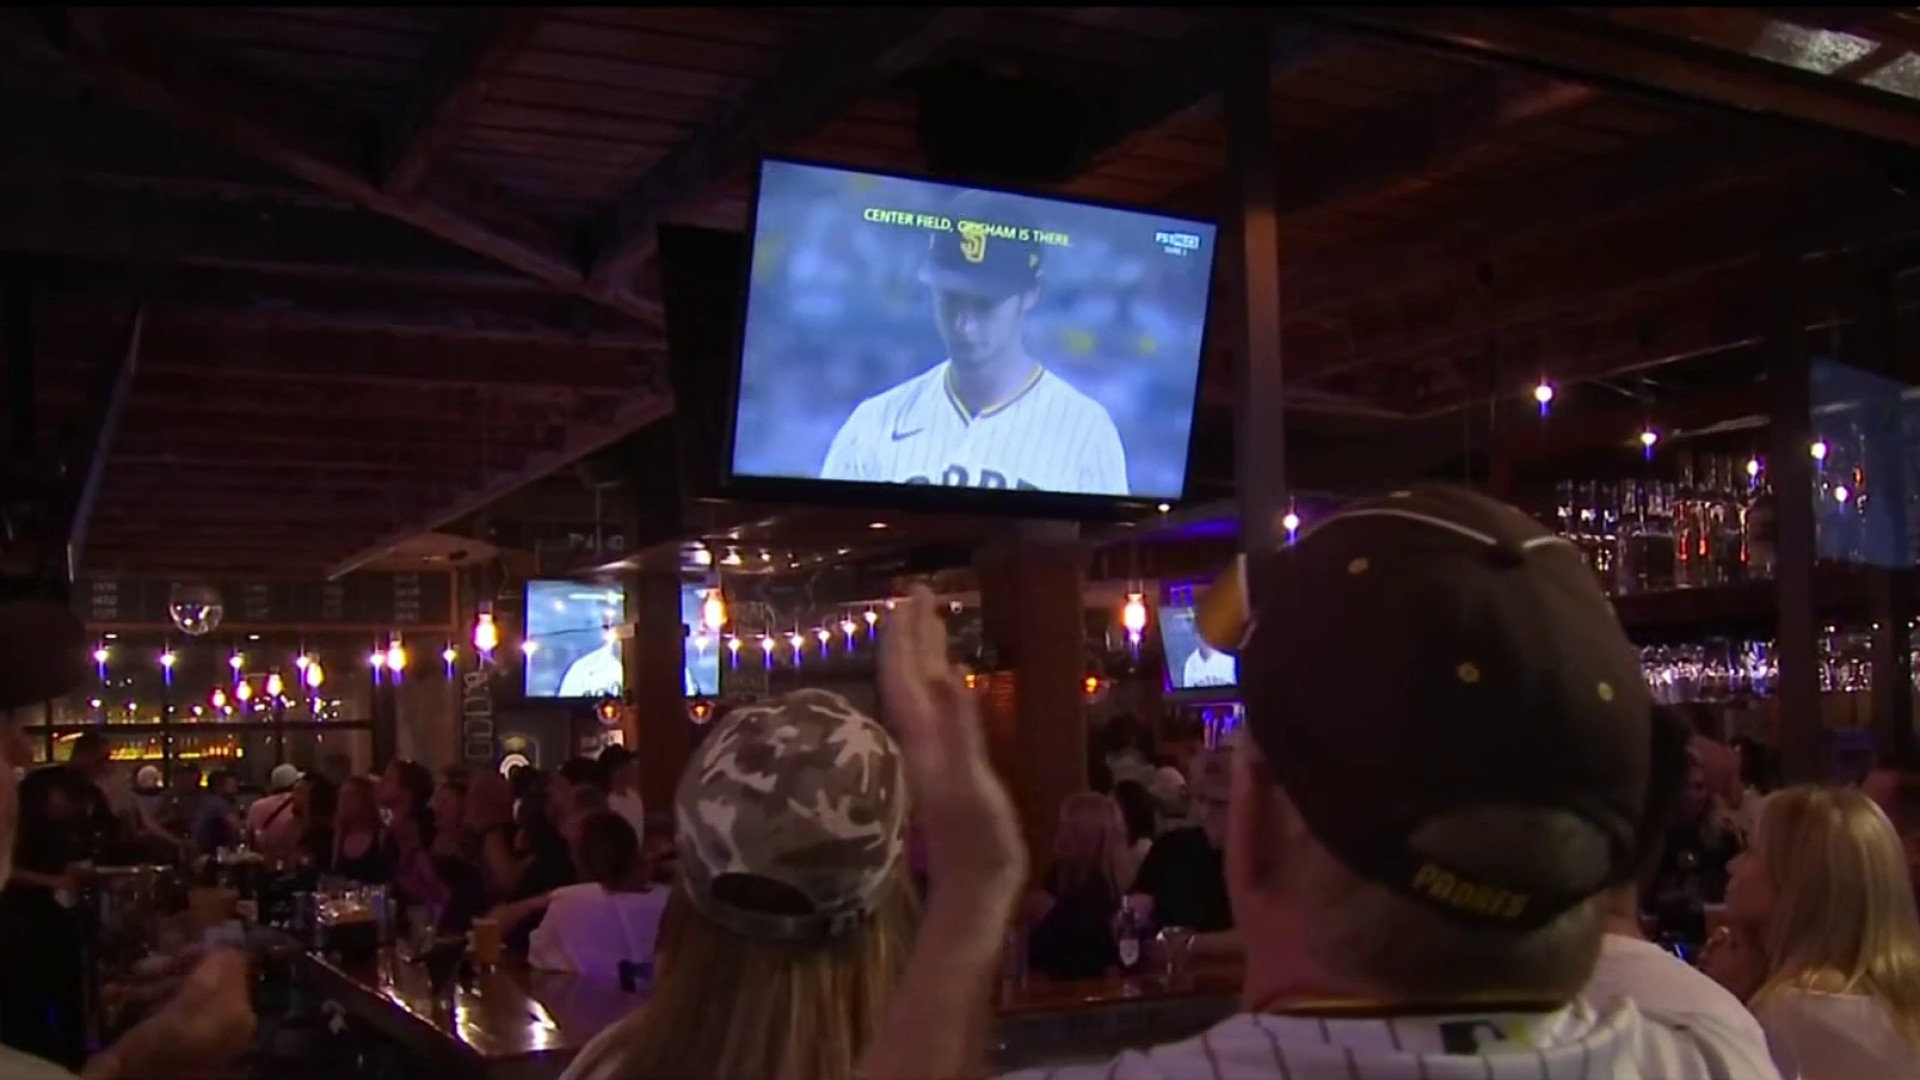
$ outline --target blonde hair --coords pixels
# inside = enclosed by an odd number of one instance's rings
[[[734,1080],[743,1076],[783,1080],[844,1080],[869,1042],[904,971],[919,921],[914,893],[897,867],[875,911],[843,938],[819,945],[756,941],[739,936],[702,915],[677,884],[662,915],[653,991],[647,1003],[595,1039],[568,1069],[568,1080]]]
[[[1073,794],[1062,801],[1054,847],[1054,864],[1064,888],[1076,888],[1093,879],[1106,881],[1116,894],[1131,884],[1133,868],[1123,815],[1117,802],[1105,795],[1090,791]]]
[[[1775,793],[1767,802],[1757,830],[1759,859],[1774,896],[1774,907],[1761,941],[1769,971],[1754,999],[1756,1004],[1781,991],[1798,990],[1852,993],[1873,997],[1887,1008],[1897,1027],[1920,1052],[1920,928],[1904,848],[1890,821],[1874,802],[1858,790],[1801,786]]]

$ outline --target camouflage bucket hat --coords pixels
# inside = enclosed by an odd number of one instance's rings
[[[907,801],[900,750],[885,730],[838,694],[810,688],[732,711],[707,738],[683,775],[676,796],[676,832],[686,894],[704,915],[745,938],[818,943],[840,936],[873,910],[903,856]]]

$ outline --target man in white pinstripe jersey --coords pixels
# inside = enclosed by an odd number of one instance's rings
[[[1610,898],[1639,868],[1656,736],[1638,657],[1579,551],[1515,509],[1463,490],[1431,487],[1347,508],[1264,562],[1258,607],[1239,647],[1247,722],[1234,757],[1226,852],[1229,898],[1248,953],[1240,1012],[1191,1039],[1101,1061],[1017,1074],[1025,1080],[1778,1080],[1766,1051],[1732,1028],[1662,1011],[1661,995],[1636,996],[1630,971],[1615,1000],[1592,1004],[1583,997],[1601,950]],[[1002,933],[1020,898],[1027,860],[1010,799],[988,763],[974,700],[945,660],[945,638],[927,596],[917,593],[883,642],[880,676],[887,714],[907,758],[917,814],[929,837],[931,889],[903,983],[855,1074],[866,1080],[953,1080],[985,1073],[983,1039]]]
[[[934,316],[948,353],[947,360],[858,404],[833,439],[820,472],[821,479],[1103,495],[1128,495],[1125,453],[1117,429],[1104,407],[1032,358],[1024,343],[1024,324],[1039,296],[1044,250],[1019,200],[971,190],[958,196],[947,212],[953,230],[932,232],[920,280],[932,290]]]

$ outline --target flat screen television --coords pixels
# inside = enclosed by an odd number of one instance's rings
[[[784,160],[766,160],[760,170],[726,481],[734,489],[805,484],[808,497],[848,497],[868,501],[965,503],[976,509],[1075,501],[1086,506],[1178,500],[1185,488],[1216,241],[1214,225],[1167,215]]]
[[[524,691],[527,697],[554,698],[594,698],[620,695],[624,690],[624,670],[616,628],[625,621],[625,596],[622,587],[557,580],[531,580],[526,585],[526,640],[534,647],[524,657]]]
[[[1157,618],[1166,664],[1166,684],[1170,691],[1233,689],[1238,685],[1236,657],[1214,649],[1202,640],[1196,629],[1194,606],[1187,604],[1169,605],[1159,607]]]
[[[701,696],[714,697],[720,694],[720,654],[723,643],[715,636],[702,633],[702,610],[707,590],[704,586],[682,585],[680,599],[682,625],[690,629],[685,642],[684,693],[689,697]]]

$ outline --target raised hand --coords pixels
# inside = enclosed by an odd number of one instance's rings
[[[901,746],[911,783],[910,792],[927,842],[930,903],[995,901],[982,905],[987,909],[1012,902],[1026,873],[1027,855],[1013,804],[990,763],[977,708],[961,672],[948,661],[946,632],[930,591],[917,585],[905,601],[898,604],[880,644],[879,683],[885,720]]]

